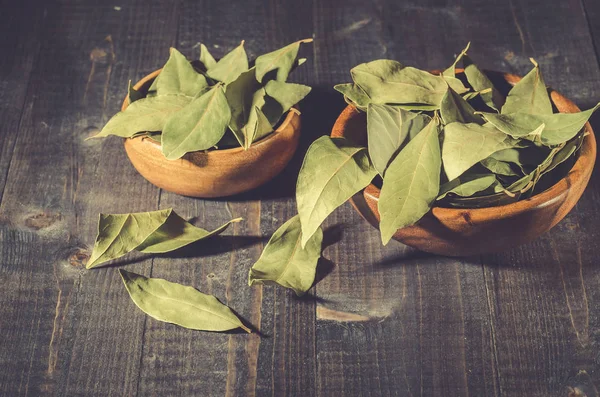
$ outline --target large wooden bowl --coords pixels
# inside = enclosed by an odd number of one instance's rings
[[[267,182],[281,172],[291,159],[297,148],[300,134],[300,116],[298,112],[290,111],[276,131],[251,145],[249,149],[237,148],[187,153],[179,160],[167,160],[162,153],[160,144],[148,137],[140,137],[125,139],[124,146],[129,159],[138,172],[150,182],[161,188],[181,195],[206,198],[229,196],[253,189]],[[153,80],[161,71],[157,70],[143,78],[134,86],[137,90],[146,91]],[[126,110],[129,103],[126,97],[121,110]]]
[[[464,256],[501,251],[523,243],[531,241],[549,230],[564,218],[580,198],[589,181],[594,166],[596,155],[596,142],[592,128],[589,123],[584,126],[587,133],[577,160],[566,176],[548,189],[527,199],[511,204],[487,208],[473,209],[460,209],[435,207],[415,225],[397,230],[393,238],[405,244],[427,252],[450,256]],[[366,145],[366,114],[349,105],[339,116],[331,133],[331,137],[349,137]],[[349,200],[357,211],[374,226],[378,228],[380,216],[378,210],[379,188],[372,184]],[[550,97],[558,110],[565,113],[578,112],[579,108],[571,101],[553,90]],[[511,74],[502,74],[503,78],[512,86],[521,78]]]

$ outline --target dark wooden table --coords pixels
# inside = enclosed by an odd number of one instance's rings
[[[597,172],[580,202],[563,222],[535,242],[498,254],[456,259],[421,254],[396,242],[382,248],[378,234],[346,204],[326,220],[327,247],[319,270],[323,277],[307,298],[298,299],[290,291],[272,287],[247,287],[247,274],[271,233],[296,212],[292,190],[305,149],[316,136],[328,133],[344,102],[331,85],[349,81],[349,68],[359,63],[384,57],[425,68],[445,68],[468,41],[472,41],[470,54],[486,68],[524,74],[529,68],[531,55],[539,62],[549,84],[587,109],[600,99],[600,2],[596,0],[463,0],[229,1],[52,0],[35,2],[2,1],[0,17],[0,395],[111,396],[288,396],[597,396],[600,385],[600,185]],[[314,45],[305,47],[308,62],[294,74],[296,80],[315,87],[303,105],[303,147],[283,175],[254,192],[226,200],[201,200],[181,197],[158,189],[138,175],[126,158],[120,138],[86,141],[120,106],[128,80],[136,80],[165,63],[171,45],[193,58],[198,56],[200,42],[207,43],[218,56],[244,39],[251,56],[305,37],[315,37]],[[94,241],[98,214],[144,211],[170,207],[210,229],[238,215],[245,218],[201,256],[199,250],[147,259],[133,255],[117,264],[131,271],[195,286],[220,298],[261,331],[258,335],[193,332],[148,318],[129,300],[115,266],[88,271],[83,267]]]

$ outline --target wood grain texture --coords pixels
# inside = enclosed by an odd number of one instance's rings
[[[600,333],[600,271],[597,264],[600,187],[597,174],[572,212],[550,232],[534,242],[501,254],[458,259],[429,256],[395,242],[382,248],[378,233],[346,203],[326,221],[324,259],[319,264],[319,281],[306,298],[298,300],[291,291],[268,286],[247,287],[247,274],[269,236],[296,212],[293,189],[304,152],[312,140],[328,133],[345,103],[331,86],[350,80],[349,69],[359,63],[385,57],[423,68],[444,68],[470,39],[472,57],[486,68],[522,74],[530,68],[528,56],[534,56],[545,73],[546,82],[586,109],[600,97],[598,57],[600,5],[590,0],[547,3],[541,0],[461,1],[317,0],[307,3],[287,0],[218,2],[125,0],[113,5],[84,0],[30,1],[21,6],[3,1],[0,70],[0,317],[0,395],[313,396],[597,396],[600,383],[598,352]],[[291,78],[315,88],[301,105],[303,132],[298,151],[284,172],[261,188],[226,200],[197,200],[160,191],[140,177],[127,160],[120,138],[84,142],[119,108],[128,80],[136,81],[165,63],[169,45],[196,59],[201,41],[218,57],[245,38],[250,57],[309,36],[316,41],[301,50],[309,59]],[[170,207],[208,230],[238,215],[247,219],[219,237],[172,254],[151,258],[134,254],[116,263],[129,270],[194,286],[224,301],[259,332],[252,335],[192,332],[148,318],[131,303],[114,267],[83,270],[95,235],[98,212],[131,212]]]

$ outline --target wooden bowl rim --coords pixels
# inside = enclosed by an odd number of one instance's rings
[[[596,143],[594,132],[588,121],[583,128],[587,134],[580,150],[579,157],[573,166],[566,175],[549,188],[529,198],[512,203],[496,206],[480,208],[452,208],[433,206],[431,212],[437,219],[448,218],[453,218],[468,211],[471,215],[480,215],[482,219],[487,215],[497,219],[505,216],[511,216],[517,213],[521,213],[534,208],[549,205],[558,200],[568,192],[572,184],[566,179],[575,177],[578,181],[586,170],[593,169],[595,161]],[[354,116],[350,114],[360,112],[354,105],[347,105],[334,124],[332,136],[344,137],[344,132],[347,124]],[[554,104],[557,99],[579,111],[579,107],[568,98],[553,90],[550,98]],[[371,183],[363,191],[365,196],[375,201],[379,200],[380,189]],[[500,73],[511,86],[521,80],[520,76],[509,73]],[[463,73],[464,69],[457,69],[457,73]]]
[[[218,149],[203,151],[197,151],[187,153],[202,153],[213,156],[223,156],[234,155],[243,152],[243,153],[247,152],[251,149],[263,145],[281,135],[281,133],[288,128],[294,118],[300,116],[300,113],[297,108],[297,104],[293,106],[294,111],[288,111],[286,117],[279,127],[267,136],[251,144],[250,148],[246,150],[242,147],[237,147],[225,149]],[[132,87],[138,91],[144,84],[158,76],[162,70],[162,67],[145,76]],[[151,139],[142,139],[146,143],[154,146],[161,151],[161,144]],[[124,111],[129,106],[129,95],[126,95],[120,111]]]

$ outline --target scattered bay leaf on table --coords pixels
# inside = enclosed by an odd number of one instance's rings
[[[164,253],[176,250],[190,244],[219,234],[226,230],[232,223],[242,222],[243,218],[236,218],[229,221],[211,232],[197,227],[189,223],[174,212],[172,212],[169,216],[165,223],[143,241],[135,250],[145,253]]]
[[[471,43],[469,42],[463,50],[457,56],[453,64],[449,67],[443,71],[443,75],[449,77],[455,77],[455,72],[457,64],[461,61],[464,56],[466,55]]]
[[[299,216],[294,216],[280,227],[272,236],[258,260],[251,268],[249,274],[249,286],[255,283],[266,284],[275,284],[292,289],[300,296],[310,289],[315,279],[317,263],[321,255],[323,235],[322,229],[318,227],[316,232],[309,238],[304,247],[301,246],[302,233]]]
[[[447,91],[440,104],[440,115],[445,125],[455,122],[483,124],[484,122],[483,118],[479,115],[475,114],[475,110],[462,96],[455,92],[452,88],[448,87]]]
[[[505,101],[504,97],[495,87],[491,81],[467,55],[463,55],[464,72],[468,82],[473,88],[476,91],[481,93],[481,96],[486,105],[499,112]]]
[[[456,178],[473,166],[493,153],[513,146],[510,138],[500,131],[487,126],[483,126],[473,123],[466,124],[455,122],[444,126],[442,152],[442,157],[444,168],[446,175],[450,181]]]
[[[233,81],[225,86],[225,95],[231,111],[231,117],[229,126],[242,147],[246,147],[248,138],[244,133],[244,127],[248,124],[251,111],[257,104],[254,98],[255,93],[261,89],[261,85],[256,79],[256,69],[252,68],[243,72]]]
[[[231,117],[231,112],[221,85],[216,85],[209,91],[194,100],[187,106],[171,116],[164,125],[162,140],[162,152],[168,160],[174,160],[182,157],[185,153],[208,149],[216,145],[223,136]]]
[[[157,95],[179,94],[193,97],[205,91],[209,88],[208,83],[204,75],[197,72],[186,57],[174,48],[171,48],[169,59],[161,71],[156,81]]]
[[[216,80],[227,84],[233,81],[243,72],[249,69],[247,55],[244,48],[244,41],[242,41],[240,45],[227,54],[207,71],[208,76]]]
[[[257,80],[261,82],[266,74],[272,71],[276,71],[276,80],[281,81],[286,81],[289,74],[296,64],[296,59],[301,43],[308,43],[313,41],[313,38],[308,38],[292,43],[282,48],[266,54],[264,54],[256,58],[255,63]]]
[[[303,99],[310,93],[311,87],[304,85],[292,83],[288,83],[275,80],[270,80],[265,86],[266,95],[275,101],[268,101],[268,98],[265,98],[265,104],[261,108],[273,126],[276,124],[284,113]]]
[[[429,123],[431,119],[429,116],[407,111],[398,106],[374,104],[369,104],[367,110],[368,153],[374,166],[382,177],[386,168],[393,157],[404,144],[409,141]]]
[[[200,54],[199,59],[206,69],[207,70],[208,70],[214,67],[217,63],[215,59],[211,54],[208,49],[204,44],[201,44],[200,49]]]
[[[359,191],[368,185],[378,173],[371,164],[366,148],[353,146],[344,139],[337,138],[333,139],[327,136],[322,136],[309,147],[299,174],[296,189],[296,195],[299,218],[302,226],[302,246],[304,247],[328,215]]]
[[[240,328],[249,333],[251,332],[232,311],[229,307],[219,302],[217,298],[211,295],[204,294],[192,287],[179,284],[156,278],[148,278],[141,275],[120,269],[119,273],[132,300],[144,313],[160,321],[171,323],[190,329],[208,331],[225,331]]]
[[[369,96],[357,85],[353,83],[349,83],[345,84],[339,84],[334,86],[334,89],[343,94],[345,99],[347,103],[351,104],[360,109],[365,111],[370,101]]]
[[[494,185],[499,184],[494,174],[464,174],[457,178],[444,184],[440,188],[440,194],[437,198],[437,200],[443,199],[450,193],[463,197],[468,197],[480,192],[484,191]]]
[[[389,60],[378,60],[356,66],[350,71],[355,83],[360,86],[373,103],[384,103],[422,105],[431,105],[435,108],[438,107],[449,85],[457,92],[464,93],[467,89],[458,78],[437,76],[412,67],[405,67],[398,62]]]
[[[130,104],[136,101],[145,97],[145,95],[141,92],[135,89],[131,81],[132,80],[129,80],[128,85],[128,100],[129,104]]]
[[[380,228],[382,241],[384,245],[388,243],[398,229],[415,223],[430,210],[432,204],[438,195],[440,184],[441,157],[439,139],[440,123],[436,116],[430,123],[409,142],[390,164],[386,171],[378,205],[378,209],[381,217]]]
[[[172,251],[189,244],[221,233],[232,223],[240,221],[241,217],[230,221],[211,232],[196,227],[184,220],[171,209],[157,211],[123,214],[100,214],[98,226],[98,233],[94,247],[86,268],[90,269],[100,264],[120,257],[134,250],[146,253],[162,253]]]
[[[531,62],[534,64],[534,68],[525,76],[511,89],[501,110],[501,114],[522,113],[545,115],[551,115],[553,112],[552,106],[545,83],[542,77],[538,64],[530,57]]]
[[[128,138],[140,132],[157,131],[161,131],[169,117],[182,109],[191,102],[191,98],[180,95],[166,95],[147,98],[142,98],[130,104],[125,110],[120,112],[113,116],[99,133],[92,138],[104,137],[112,135]]]
[[[526,137],[545,124],[540,136],[542,144],[550,146],[561,144],[571,139],[577,135],[594,112],[600,107],[600,102],[594,108],[577,113],[533,114],[520,113],[504,114],[482,113],[484,118],[505,133],[515,138]]]

